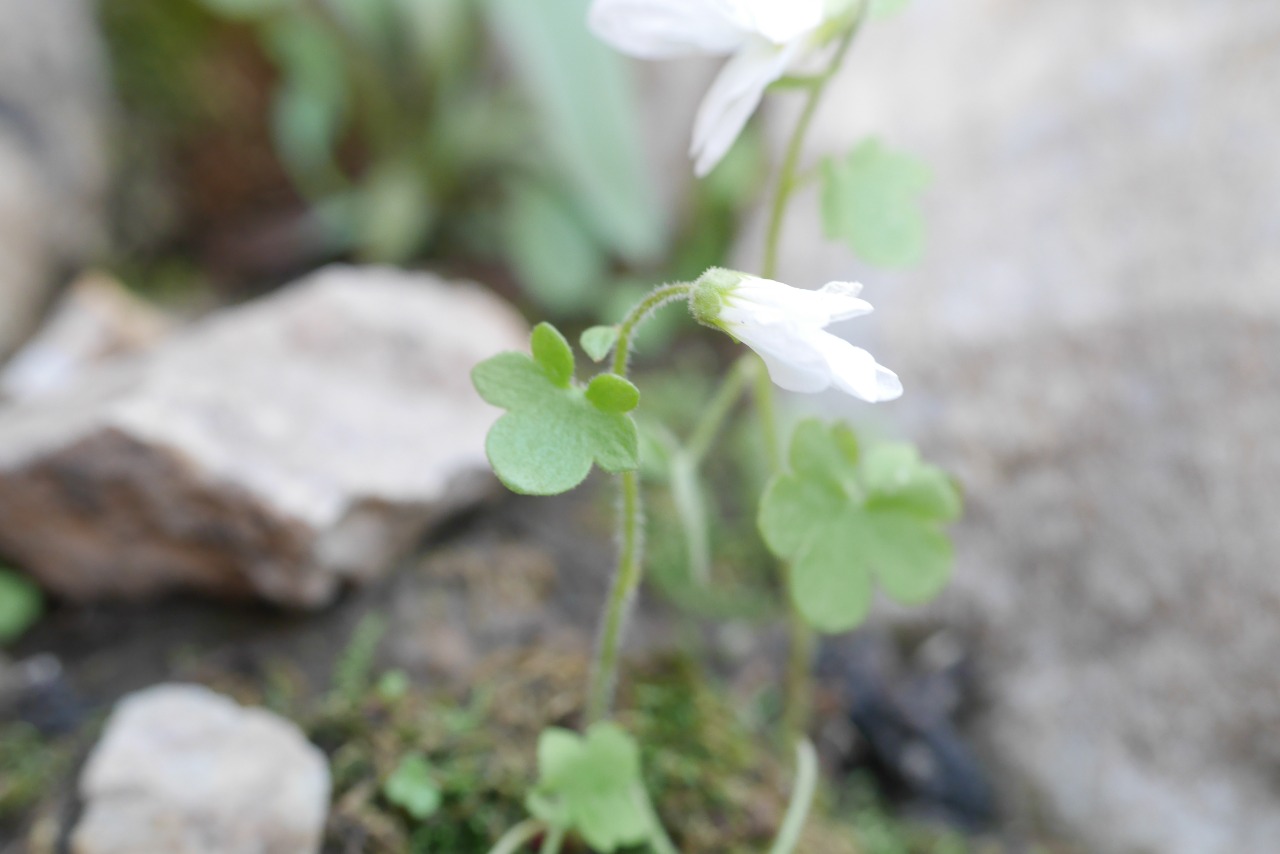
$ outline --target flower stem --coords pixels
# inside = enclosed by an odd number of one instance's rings
[[[694,286],[690,283],[676,283],[658,287],[632,308],[618,325],[618,336],[616,341],[612,369],[615,374],[625,377],[634,332],[642,323],[658,309],[675,300],[687,297]]]
[[[556,827],[549,830],[540,848],[539,854],[559,854],[564,842],[566,833],[564,828]]]
[[[639,473],[633,471],[620,474],[621,502],[619,521],[620,545],[618,564],[601,626],[597,653],[588,688],[586,718],[588,725],[608,717],[616,682],[621,637],[642,576],[643,526],[644,520]],[[618,326],[612,370],[618,376],[626,376],[633,335],[638,327],[658,309],[669,303],[688,296],[693,287],[691,283],[677,283],[658,287],[631,309]]]
[[[799,843],[801,834],[812,805],[816,788],[818,772],[816,752],[812,744],[806,739],[802,739],[797,745],[796,779],[791,799],[781,827],[773,845],[770,849],[770,854],[791,854]]]
[[[849,31],[842,39],[826,70],[819,76],[809,79],[805,103],[787,146],[775,189],[767,230],[762,276],[772,280],[777,275],[778,257],[785,214],[792,195],[797,185],[796,178],[805,141],[828,83],[839,68],[848,52],[860,27],[865,11],[861,11]],[[863,3],[861,8],[865,10],[867,4]]]
[[[715,395],[705,409],[702,417],[697,424],[686,445],[686,451],[693,464],[697,465],[706,457],[734,407],[742,396],[755,372],[756,365],[750,360],[739,360],[721,384]]]
[[[490,850],[489,854],[517,854],[522,847],[535,838],[546,829],[542,822],[531,819],[515,825],[506,832]]]
[[[783,225],[789,202],[804,176],[798,174],[805,142],[828,84],[841,66],[862,24],[868,4],[863,1],[855,20],[841,41],[825,70],[818,77],[806,78],[807,92],[806,100],[786,148],[776,184],[767,227],[762,276],[768,279],[776,279]],[[791,742],[803,736],[811,713],[810,667],[815,641],[813,632],[789,598],[789,645],[782,726],[784,738]],[[758,357],[749,353],[742,358],[756,362],[758,374],[755,389],[755,397],[771,467],[776,472],[782,467],[783,455],[777,419],[773,385]]]
[[[619,563],[607,605],[602,626],[596,660],[591,677],[587,703],[587,724],[603,720],[608,714],[615,686],[621,637],[642,572],[641,562],[643,513],[638,472],[627,472],[620,475],[622,497],[620,514],[621,536]]]

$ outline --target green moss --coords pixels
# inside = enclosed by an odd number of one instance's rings
[[[0,726],[0,822],[8,823],[16,820],[53,792],[69,765],[70,749],[59,741],[47,738],[25,723],[7,723]]]

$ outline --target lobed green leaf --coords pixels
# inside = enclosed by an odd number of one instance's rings
[[[635,422],[627,413],[638,405],[639,391],[624,378],[610,374],[598,376],[585,390],[573,382],[574,358],[571,347],[555,327],[544,323],[534,329],[531,340],[533,358],[519,353],[502,353],[476,366],[472,373],[473,383],[484,401],[509,410],[492,426],[486,439],[486,452],[497,476],[510,489],[521,494],[552,495],[568,491],[586,479],[594,462],[610,473],[636,470],[639,465],[639,441]]]
[[[601,723],[592,726],[584,737],[565,729],[549,728],[540,735],[538,747],[539,784],[528,800],[529,809],[536,816],[559,827],[576,830],[594,850],[612,852],[621,847],[637,844],[651,835],[651,822],[642,796],[639,751],[634,739],[614,723]]]
[[[778,557],[791,562],[789,577],[790,596],[801,614],[814,628],[826,632],[841,632],[857,626],[870,611],[875,579],[890,597],[907,604],[919,604],[936,595],[946,583],[953,559],[951,545],[940,525],[959,517],[960,495],[944,472],[922,462],[913,446],[899,443],[874,446],[859,455],[856,437],[845,425],[828,426],[811,419],[797,426],[790,448],[791,471],[775,475],[762,496],[758,524],[767,545]]]
[[[857,146],[845,160],[827,159],[823,165],[822,210],[825,231],[828,237],[845,241],[863,259],[878,266],[889,268],[905,267],[917,263],[923,254],[925,235],[924,219],[919,206],[919,196],[931,181],[929,169],[915,157],[887,149],[878,139],[868,139]]]

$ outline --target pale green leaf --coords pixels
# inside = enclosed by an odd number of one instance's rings
[[[792,563],[789,578],[791,597],[807,622],[823,632],[850,630],[865,618],[871,603],[875,579],[893,599],[909,604],[924,602],[938,593],[946,583],[952,562],[951,545],[940,525],[957,517],[961,499],[950,480],[938,469],[922,462],[914,448],[905,444],[876,445],[859,456],[856,437],[843,425],[829,427],[811,419],[796,429],[790,449],[791,471],[777,474],[767,487],[760,504],[759,527],[768,547],[779,557]]]
[[[775,554],[784,559],[793,559],[806,544],[815,524],[840,518],[846,507],[847,497],[836,481],[825,477],[808,477],[795,474],[786,474],[773,479],[766,488],[760,503],[759,527],[766,543]]]
[[[551,324],[544,322],[534,328],[531,339],[531,347],[534,360],[544,371],[553,384],[562,388],[568,388],[574,373],[574,358],[572,349],[562,333]]]
[[[828,159],[823,166],[822,209],[825,230],[828,237],[845,241],[863,259],[875,265],[890,268],[909,266],[919,261],[923,253],[925,234],[924,220],[919,205],[919,196],[930,182],[930,171],[919,160],[909,155],[891,151],[878,140],[870,139],[860,144],[844,160]]]
[[[348,93],[343,52],[335,34],[316,20],[304,15],[292,14],[274,21],[263,32],[264,45],[280,70],[282,81],[274,96],[272,108],[272,133],[276,150],[298,184],[305,192],[318,195],[331,190],[340,177],[332,155],[345,117]]]
[[[900,12],[912,1],[910,0],[871,0],[870,15],[873,19],[887,18]]]
[[[887,512],[867,513],[869,524],[868,536],[859,548],[876,572],[878,580],[887,594],[903,604],[921,604],[935,597],[947,583],[953,559],[952,547],[947,537],[938,529],[920,524],[919,520],[907,514]]]
[[[472,372],[472,382],[482,398],[492,405],[511,410],[535,406],[548,392],[547,387],[550,383],[544,370],[524,354],[508,352],[499,354],[477,365]]]
[[[636,386],[624,378],[613,374],[603,374],[593,378],[586,391],[586,397],[596,408],[604,412],[617,413],[631,412],[639,405],[640,393]]]
[[[605,359],[613,349],[619,333],[617,326],[594,326],[583,332],[580,338],[580,344],[584,352],[595,362],[599,362]]]
[[[639,464],[638,434],[633,419],[623,412],[603,409],[589,398],[586,390],[572,382],[573,354],[563,336],[549,324],[541,324],[532,335],[532,348],[538,361],[519,353],[502,353],[476,366],[471,377],[483,400],[509,410],[491,428],[486,441],[486,452],[497,476],[509,488],[521,494],[550,495],[569,491],[587,478],[593,462],[612,473],[635,470]],[[607,406],[625,406],[630,397],[639,393],[607,380],[593,396]]]
[[[395,770],[383,785],[383,792],[389,802],[401,808],[411,816],[420,821],[432,816],[442,804],[442,794],[433,776],[430,766],[424,757],[412,753],[402,759]]]
[[[510,259],[522,284],[530,294],[549,310],[559,314],[580,314],[589,307],[603,280],[608,262],[601,246],[566,200],[531,182],[524,182],[511,192],[506,209],[505,238]]]
[[[860,474],[860,480],[865,486],[868,496],[867,503],[870,508],[880,510],[895,510],[942,522],[952,521],[960,516],[962,502],[959,492],[952,480],[941,469],[923,462],[914,446],[903,443],[894,443],[875,446],[865,457]]]
[[[850,514],[815,527],[790,568],[790,587],[792,599],[807,622],[821,632],[836,633],[853,629],[865,619],[873,598],[872,571],[865,545],[869,527],[864,515]]]
[[[642,795],[638,745],[624,730],[612,723],[598,723],[590,728],[585,738],[567,730],[550,728],[540,736],[538,748],[539,785],[528,801],[531,811],[544,820],[577,831],[593,849],[607,853],[642,841],[651,834],[651,820]]]
[[[516,78],[526,86],[541,119],[544,138],[565,177],[567,186],[601,240],[633,263],[651,259],[661,250],[664,236],[663,219],[643,155],[640,114],[623,59],[589,32],[585,22],[590,0],[487,0],[486,7],[516,69]]]
[[[433,225],[438,212],[434,209],[429,187],[411,163],[392,160],[376,165],[360,190],[359,207],[361,214],[357,222],[357,236],[361,257],[368,261],[382,263],[401,262],[409,258],[424,241]]]

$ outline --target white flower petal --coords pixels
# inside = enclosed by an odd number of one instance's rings
[[[871,313],[873,309],[870,304],[856,296],[861,290],[861,285],[856,283],[832,282],[817,291],[805,290],[767,279],[751,278],[745,280],[728,295],[729,304],[747,304],[765,307],[784,314],[792,321],[799,324],[821,326]]]
[[[760,353],[766,365],[771,381],[784,390],[800,393],[817,393],[828,389],[832,383],[830,373],[825,364],[803,365],[782,360],[767,352]]]
[[[761,38],[752,38],[724,67],[704,98],[695,121],[691,153],[695,160],[695,173],[701,177],[710,172],[732,145],[761,101],[768,86],[783,76],[804,45],[797,41],[780,47]]]
[[[811,342],[811,334],[823,334],[816,330],[804,331],[786,324],[746,325],[731,329],[735,336],[764,359],[772,381],[781,388],[794,392],[813,393],[823,391],[831,385],[831,375],[824,353]]]
[[[831,380],[836,387],[852,395],[872,403],[889,401],[900,397],[903,392],[902,384],[896,374],[877,363],[870,353],[830,333],[822,332],[812,341],[824,355]]]
[[[588,13],[588,23],[595,35],[621,52],[643,59],[666,59],[695,55],[722,55],[736,52],[749,38],[751,32],[738,23],[741,19],[733,0],[595,0]]]
[[[826,16],[827,0],[734,0],[733,4],[738,12],[737,17],[742,24],[775,44],[784,44],[807,34],[821,26]]]

